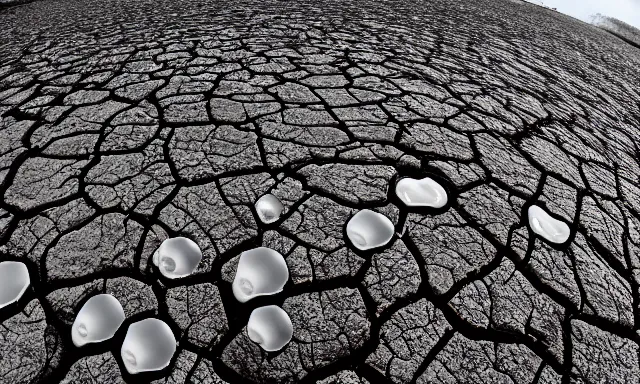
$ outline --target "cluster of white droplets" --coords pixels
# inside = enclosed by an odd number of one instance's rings
[[[155,318],[148,318],[131,324],[127,330],[121,349],[121,356],[126,370],[131,374],[143,372],[161,370],[168,366],[177,348],[176,339],[170,327],[162,320]],[[125,320],[125,314],[121,303],[113,296],[109,294],[100,294],[92,297],[85,303],[78,313],[72,327],[72,341],[78,348],[88,343],[98,343],[112,338]],[[174,279],[188,276],[194,272],[202,258],[202,252],[196,243],[189,239],[181,237],[165,239],[153,256],[153,261],[162,275],[170,279]]]
[[[259,247],[242,253],[240,257],[232,286],[234,296],[240,302],[244,303],[258,296],[273,295],[281,291],[289,278],[289,271],[283,256],[277,251],[264,247]],[[280,307],[273,305],[256,308],[252,311],[247,326],[247,333],[250,339],[261,346],[266,351],[278,351],[291,341],[293,333],[293,325],[287,313]]]
[[[272,249],[263,246],[243,252],[240,256],[232,286],[232,290],[235,297],[239,302],[243,303],[259,296],[273,295],[282,291],[289,278],[288,267],[284,258],[280,253]],[[249,338],[267,352],[278,351],[289,343],[293,335],[293,326],[289,316],[283,309],[275,305],[269,305],[254,309],[250,315],[247,325],[247,334]],[[270,224],[279,220],[284,210],[284,206],[278,198],[270,194],[266,194],[257,200],[255,204],[256,213],[263,223]]]
[[[164,321],[154,318],[148,318],[131,324],[128,329],[121,348],[121,356],[125,367],[130,374],[160,370],[168,366],[176,350],[177,344],[173,332]],[[239,302],[244,303],[258,296],[273,295],[281,292],[289,279],[289,271],[284,257],[277,251],[263,246],[243,252],[240,256],[232,286],[233,294]],[[112,338],[125,320],[125,313],[120,302],[111,294],[98,294],[88,299],[78,313],[72,326],[72,341],[78,347],[91,343],[98,343]],[[289,343],[293,334],[293,326],[289,316],[283,309],[273,304],[253,309],[246,328],[248,337],[266,351],[278,351]],[[165,239],[151,259],[162,275],[169,279],[181,278],[194,273],[202,258],[202,251],[194,241],[181,237]],[[383,214],[364,208],[351,217],[346,225],[346,235],[353,246],[361,251],[375,250],[387,245],[394,235],[395,227],[391,220]],[[395,192],[399,200],[408,207],[426,207],[438,209],[448,205],[447,191],[436,180],[426,177],[421,179],[403,178],[396,183]],[[5,261],[0,263],[0,309],[18,301],[31,283],[26,265],[20,262]],[[551,243],[564,244],[570,237],[570,229],[567,223],[554,218],[540,206],[533,205],[528,208],[528,224],[533,232]],[[255,204],[256,214],[264,224],[272,224],[279,220],[285,209],[281,201],[270,193],[258,198]]]
[[[395,228],[391,220],[382,214],[367,209],[363,209],[356,213],[348,222],[346,228],[346,233],[348,238],[355,248],[364,251],[380,248],[388,244],[395,232]],[[395,191],[396,195],[405,206],[414,207],[425,207],[437,209],[444,207],[448,202],[448,197],[445,189],[438,183],[434,180],[428,177],[421,179],[415,179],[406,177],[399,180],[396,185]]]
[[[154,318],[148,318],[131,324],[128,329],[121,348],[121,354],[125,367],[130,374],[135,374],[140,372],[160,370],[168,366],[177,346],[175,338],[169,326],[161,320]],[[125,314],[121,304],[116,298],[109,294],[100,294],[92,297],[86,302],[78,313],[72,327],[72,342],[78,347],[91,343],[98,343],[112,338],[125,320]]]
[[[392,238],[395,230],[393,223],[385,215],[365,209],[356,213],[349,221],[346,228],[347,236],[354,247],[362,251],[384,247]],[[399,180],[396,184],[395,193],[399,200],[408,207],[424,207],[438,209],[445,207],[448,202],[447,192],[438,182],[428,177],[417,179],[407,177]],[[542,208],[536,205],[531,205],[527,212],[529,226],[534,233],[551,243],[558,244],[566,243],[570,236],[571,230],[566,222],[554,218]]]

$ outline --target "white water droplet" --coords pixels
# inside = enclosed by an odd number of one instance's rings
[[[119,301],[113,296],[109,294],[100,294],[92,297],[85,303],[78,313],[72,327],[72,342],[78,347],[82,346],[88,343],[97,343],[109,339],[114,335],[125,319],[124,311]]]
[[[427,207],[440,208],[446,205],[448,201],[448,197],[444,188],[439,183],[428,177],[422,179],[402,178],[396,185],[396,194],[405,205],[410,206],[423,206]]]
[[[570,235],[570,229],[567,223],[556,219],[550,216],[545,210],[538,206],[532,205],[528,210],[528,219],[531,229],[540,236],[553,243],[560,244],[565,243],[568,239]]]
[[[0,262],[0,309],[19,300],[27,289],[30,283],[30,278],[28,270],[24,263],[11,261]]]
[[[172,279],[188,276],[194,272],[202,258],[202,253],[197,244],[188,238],[181,237],[177,237],[164,240],[152,258],[153,263],[158,267],[163,276]]]
[[[276,251],[265,247],[260,247],[243,252],[240,257],[232,287],[234,295],[238,301],[245,302],[257,296],[270,295],[280,292],[290,277],[287,265],[283,256]]]
[[[287,313],[279,307],[271,304],[270,306],[260,307],[252,311],[247,326],[247,333],[250,339],[261,346],[266,351],[271,352],[280,350],[290,342],[293,334],[293,325]]]
[[[258,199],[255,204],[255,208],[258,215],[261,221],[266,224],[272,223],[278,220],[284,210],[284,206],[278,198],[271,194],[266,194]]]
[[[379,213],[366,209],[360,211],[353,216],[347,224],[346,230],[347,236],[353,245],[360,250],[368,250],[386,245],[392,239],[394,232],[394,227],[392,222],[385,216]]]
[[[152,318],[148,318],[132,324],[128,328],[121,350],[121,356],[126,369],[131,374],[135,374],[141,372],[160,370],[168,366],[175,352],[177,347],[175,338],[169,326],[164,322],[158,319]]]

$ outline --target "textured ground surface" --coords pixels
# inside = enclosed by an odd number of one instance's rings
[[[553,12],[512,1],[254,1],[51,1],[0,10],[0,259],[24,261],[30,270],[32,287],[16,305],[0,310],[0,382],[17,384],[33,382],[102,383],[154,381],[160,383],[291,382],[358,383],[632,383],[639,378],[640,278],[639,50],[602,31]],[[170,324],[180,344],[170,368],[156,374],[126,375],[119,352],[127,324],[154,315]],[[239,252],[264,244],[285,254],[292,278],[281,294],[238,305],[230,289]],[[75,349],[69,327],[83,302],[97,292],[110,292],[123,303],[128,319],[111,341]],[[295,328],[293,341],[280,354],[266,354],[246,337],[244,330],[251,309],[266,304],[279,304],[290,314]],[[367,206],[385,214],[396,223],[398,232],[387,248],[371,255],[354,252],[344,240],[344,225],[352,213]],[[167,282],[148,261],[166,235],[191,237],[203,248],[204,258],[195,276]],[[441,211],[409,211],[395,200],[389,186],[402,176],[436,175],[451,193],[452,205]],[[574,231],[567,247],[553,247],[531,234],[523,214],[534,201],[571,224]],[[260,224],[252,203],[269,190],[287,205],[285,217],[271,226]]]

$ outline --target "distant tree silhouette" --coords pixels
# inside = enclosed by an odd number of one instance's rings
[[[640,30],[635,27],[615,18],[603,15],[599,13],[591,17],[591,23],[602,29],[607,31],[640,48]]]

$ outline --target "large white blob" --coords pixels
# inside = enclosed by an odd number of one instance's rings
[[[125,367],[130,374],[135,374],[141,372],[160,370],[168,366],[176,350],[176,341],[173,333],[168,325],[164,322],[158,319],[152,318],[148,318],[132,324],[128,328],[121,350],[121,354]]]
[[[553,243],[560,244],[565,243],[568,239],[570,235],[570,228],[565,222],[558,220],[550,216],[545,210],[538,206],[532,205],[528,210],[528,219],[531,229],[540,236]]]
[[[250,339],[261,346],[264,350],[269,352],[278,351],[290,342],[293,334],[293,325],[287,313],[279,307],[274,305],[259,307],[252,311],[247,326],[247,333]]]
[[[79,347],[89,343],[96,343],[112,338],[125,319],[125,313],[119,301],[113,296],[109,294],[100,294],[90,298],[83,306],[78,313],[72,327],[72,340],[75,346]]]
[[[360,211],[353,216],[347,224],[346,230],[347,236],[354,246],[361,250],[367,250],[386,245],[392,239],[394,232],[394,227],[392,222],[385,216],[379,213],[366,209]]]
[[[194,272],[202,258],[202,253],[198,245],[193,241],[187,238],[181,237],[177,237],[164,240],[158,249],[154,254],[153,258],[153,262],[159,269],[163,276],[172,279],[188,276]]]
[[[30,279],[28,270],[25,264],[19,262],[9,261],[0,262],[0,309],[19,300],[22,296],[30,284]]]
[[[258,215],[261,221],[266,224],[272,223],[278,220],[284,210],[284,206],[278,198],[271,194],[266,194],[258,199],[255,204],[255,208]]]
[[[257,296],[270,295],[280,292],[290,277],[287,265],[283,256],[276,251],[265,247],[260,247],[243,252],[240,257],[232,287],[234,295],[238,301],[245,302]]]
[[[428,177],[421,179],[403,178],[397,182],[395,190],[396,194],[405,205],[410,206],[422,206],[427,207],[440,208],[446,205],[448,200],[447,194],[444,188],[439,183]]]

